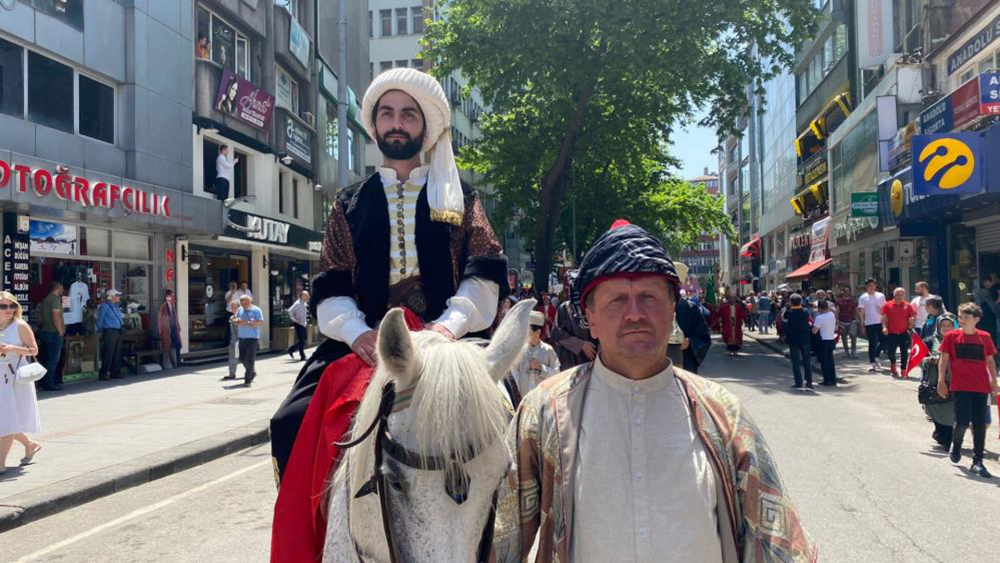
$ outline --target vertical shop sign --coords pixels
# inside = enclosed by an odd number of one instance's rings
[[[4,290],[13,294],[21,305],[26,316],[29,312],[30,266],[30,244],[28,231],[20,228],[22,221],[20,221],[16,213],[3,213],[3,273],[2,280]]]

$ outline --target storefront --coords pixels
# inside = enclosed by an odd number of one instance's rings
[[[830,289],[832,280],[830,267],[832,260],[829,256],[828,243],[830,232],[830,218],[824,218],[814,222],[809,228],[809,252],[808,261],[801,265],[785,277],[786,282],[792,284],[799,283],[802,289]],[[798,255],[804,247],[802,236],[797,234],[799,246],[795,247]]]
[[[250,284],[250,253],[210,246],[190,244],[182,246],[182,259],[187,262],[187,317],[188,351],[195,353],[216,349],[226,349],[229,315],[226,298],[231,282],[240,285],[245,282],[252,294],[255,288]]]
[[[112,287],[122,292],[121,305],[125,323],[124,346],[126,370],[137,370],[143,362],[157,363],[160,359],[140,352],[158,349],[156,317],[165,289],[174,289],[175,269],[167,250],[173,246],[173,238],[180,232],[204,232],[221,224],[219,204],[183,193],[0,150],[0,201],[4,211],[2,218],[4,237],[4,287],[14,292],[36,327],[38,318],[34,307],[46,297],[54,281],[62,282],[64,290],[63,302],[67,336],[61,366],[66,381],[96,376],[99,344],[96,328],[96,310]]]

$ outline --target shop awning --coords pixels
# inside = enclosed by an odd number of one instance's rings
[[[818,270],[819,270],[827,266],[832,262],[832,258],[828,258],[820,261],[810,262],[805,265],[786,275],[786,280],[790,280],[803,279],[808,277]]]
[[[741,247],[740,255],[743,257],[749,257],[760,256],[760,246],[761,240],[758,236],[752,239],[752,240]]]

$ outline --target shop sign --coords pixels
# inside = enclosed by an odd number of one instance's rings
[[[931,134],[941,132],[947,132],[953,130],[953,110],[950,96],[946,96],[921,113],[919,119],[920,119],[921,131],[924,134]]]
[[[275,97],[254,84],[233,73],[227,68],[223,70],[216,99],[215,108],[220,111],[229,115],[234,116],[260,129],[268,129],[275,102]]]
[[[14,213],[4,213],[3,236],[3,265],[2,280],[4,290],[12,293],[21,305],[25,314],[29,312],[30,270],[30,243],[28,230],[23,229],[23,221]]]
[[[863,233],[876,229],[879,225],[879,221],[878,217],[849,217],[843,222],[835,225],[833,235],[838,242],[842,240],[844,245],[856,239]]]
[[[952,103],[953,123],[953,128],[958,129],[974,120],[980,116],[980,93],[979,89],[980,83],[978,77],[968,81],[957,89],[950,95]]]
[[[980,101],[980,112],[984,115],[991,115],[1000,114],[1000,71],[991,71],[980,74],[979,79]]]
[[[330,67],[320,60],[317,60],[318,64],[320,65],[319,86],[323,93],[331,99],[335,104],[337,101],[337,94],[339,87],[338,78],[334,71]]]
[[[291,117],[287,117],[285,131],[285,147],[287,151],[298,157],[307,163],[311,163],[311,143],[310,132]]]
[[[978,33],[950,55],[947,61],[947,70],[949,76],[955,72],[970,60],[987,48],[1000,34],[1000,15]]]
[[[30,188],[39,198],[52,196],[63,201],[72,202],[82,208],[93,207],[111,209],[119,208],[127,213],[156,216],[171,218],[170,197],[127,186],[99,181],[93,182],[81,176],[72,176],[58,170],[66,170],[65,166],[57,166],[56,174],[44,168],[35,168],[22,164],[11,163],[0,159],[0,190],[13,183],[12,189],[25,194]]]
[[[814,222],[811,227],[811,246],[809,262],[815,262],[825,260],[830,228],[829,229],[830,218],[827,217]]]
[[[790,245],[791,249],[795,250],[800,248],[809,247],[811,244],[811,237],[810,233],[807,232],[799,234],[790,236]]]
[[[304,67],[309,68],[310,40],[304,29],[295,18],[291,18],[289,41],[289,49],[294,56],[301,62]]]
[[[984,185],[983,178],[983,138],[977,133],[954,133],[937,135],[919,135],[914,138],[913,149],[914,193],[918,195],[973,194],[982,191]]]
[[[806,165],[804,173],[804,183],[809,186],[818,180],[826,176],[828,171],[828,164],[826,152],[825,151],[814,156]]]
[[[904,163],[912,148],[912,138],[916,133],[916,122],[914,121],[899,129],[894,138],[890,140],[889,154],[890,164],[890,168],[897,168]]]
[[[851,217],[877,217],[878,213],[878,192],[872,192],[870,193],[851,193]]]
[[[264,242],[272,244],[299,248],[312,251],[312,243],[321,241],[320,233],[282,221],[252,214],[237,210],[229,210],[230,221],[226,224],[225,235],[248,240]]]

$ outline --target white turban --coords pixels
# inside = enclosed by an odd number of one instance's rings
[[[363,124],[370,138],[377,139],[372,113],[377,103],[384,94],[393,90],[399,90],[411,96],[421,108],[425,122],[425,135],[421,152],[426,154],[429,167],[427,182],[427,194],[432,220],[461,225],[464,214],[464,197],[451,143],[450,128],[450,108],[447,97],[438,81],[429,74],[411,68],[396,68],[384,72],[373,80],[365,94],[362,105]]]

